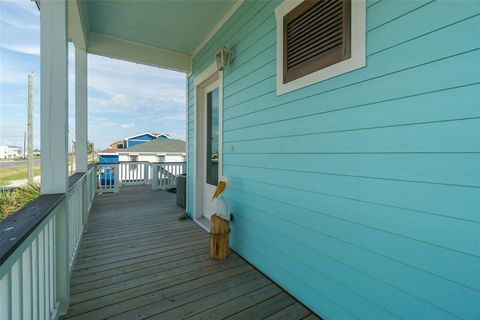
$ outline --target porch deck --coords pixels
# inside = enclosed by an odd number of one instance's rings
[[[219,262],[209,259],[209,234],[190,220],[180,220],[176,217],[183,211],[175,203],[175,194],[153,190],[144,186],[123,187],[119,193],[97,195],[93,204],[87,229],[82,239],[70,281],[71,295],[69,310],[64,319],[141,319],[145,318],[166,319],[313,319],[317,317],[233,252],[226,261]]]

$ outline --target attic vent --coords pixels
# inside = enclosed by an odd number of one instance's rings
[[[350,50],[351,28],[351,0],[306,0],[284,16],[283,21],[283,68],[284,72],[283,79],[283,84],[291,81],[349,58],[351,54]]]

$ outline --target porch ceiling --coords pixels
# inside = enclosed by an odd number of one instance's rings
[[[69,37],[75,43],[86,48],[88,52],[104,56],[126,60],[189,73],[191,69],[191,59],[209,38],[236,9],[245,0],[161,0],[157,1],[147,0],[126,0],[122,1],[104,0],[72,0],[77,6],[69,5]]]
[[[190,55],[194,50],[222,18],[235,2],[235,0],[211,0],[153,1],[149,0],[131,1],[122,1],[88,0],[87,5],[87,11],[90,31],[162,49]]]

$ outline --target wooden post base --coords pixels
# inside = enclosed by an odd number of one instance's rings
[[[225,260],[228,254],[229,242],[229,235],[230,231],[229,224],[231,223],[215,214],[211,216],[210,241],[210,258],[217,260]]]

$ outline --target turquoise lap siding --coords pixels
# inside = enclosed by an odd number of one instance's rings
[[[194,112],[193,79],[213,62],[214,53],[222,45],[235,51],[235,62],[224,71],[223,172],[231,181],[226,197],[234,215],[231,237],[231,247],[317,313],[328,319],[380,319],[401,318],[446,319],[455,318],[480,319],[480,36],[480,1],[367,1],[367,67],[276,97],[276,29],[274,9],[281,1],[246,1],[201,51],[193,59],[193,73],[189,78],[188,116],[189,188],[188,213],[193,213],[193,170]]]

